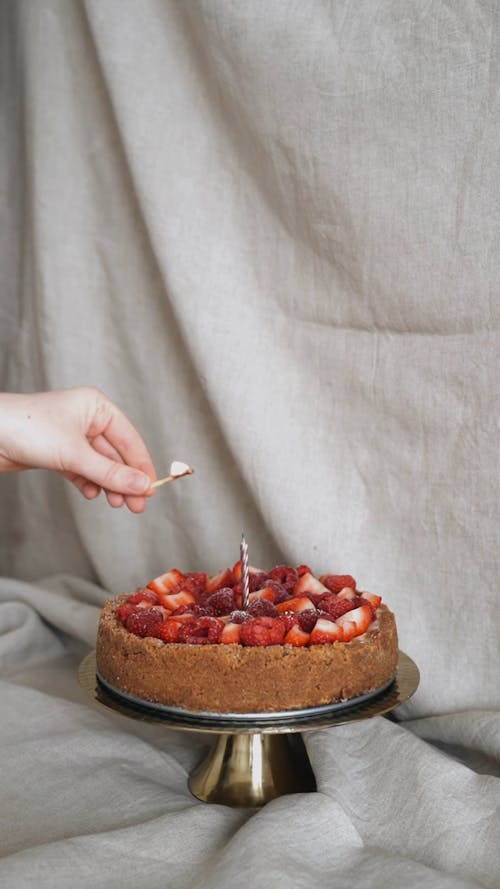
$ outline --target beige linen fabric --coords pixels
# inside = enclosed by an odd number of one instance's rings
[[[1,5],[2,77],[4,97],[1,341],[0,379],[4,390],[27,391],[93,383],[113,397],[143,432],[161,474],[173,458],[191,461],[196,475],[158,493],[142,518],[85,501],[68,484],[43,472],[0,477],[0,639],[4,789],[1,878],[6,886],[301,886],[499,886],[500,720],[498,581],[498,363],[500,35],[497,8],[479,0],[416,3],[251,1],[7,0]],[[281,798],[256,815],[200,805],[186,791],[186,775],[199,755],[199,741],[90,710],[75,681],[75,664],[94,639],[98,611],[107,594],[131,588],[170,567],[216,570],[235,561],[243,528],[254,565],[307,561],[315,569],[354,573],[362,587],[380,591],[397,614],[402,648],[416,660],[423,676],[417,696],[397,714],[405,725],[377,720],[308,737],[319,794]]]

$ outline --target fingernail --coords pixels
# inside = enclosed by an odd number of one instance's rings
[[[126,486],[129,493],[140,494],[144,494],[151,488],[151,481],[149,477],[143,473],[137,472],[129,473]]]

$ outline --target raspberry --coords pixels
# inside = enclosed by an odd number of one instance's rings
[[[352,588],[354,591],[356,588],[356,581],[351,575],[327,575],[322,580],[323,584],[333,593],[339,593],[343,588],[348,587]]]
[[[207,580],[207,576],[205,572],[192,572],[185,575],[181,585],[182,590],[185,590],[191,592],[196,595],[200,595],[205,589]]]
[[[181,625],[176,621],[172,619],[167,619],[164,623],[158,624],[153,627],[151,635],[162,640],[167,643],[172,643],[177,641],[180,627]]]
[[[282,644],[285,633],[285,626],[281,618],[265,617],[257,617],[241,625],[241,641],[244,646],[260,646],[277,645]]]
[[[152,635],[151,631],[155,626],[163,621],[163,617],[162,612],[154,608],[144,609],[130,614],[126,622],[126,627],[128,631],[140,637],[144,637]]]
[[[184,642],[188,644],[215,644],[219,642],[220,636],[224,625],[223,621],[213,617],[208,616],[195,619],[182,625],[177,638],[179,642]]]
[[[266,576],[265,572],[260,571],[258,572],[249,572],[249,592],[253,592],[261,588],[265,585]]]
[[[271,590],[274,594],[274,604],[278,604],[284,601],[290,597],[290,593],[285,586],[281,583],[277,581],[273,580],[266,580],[263,584],[261,588],[265,587],[266,588]]]
[[[299,577],[298,573],[296,569],[286,565],[280,565],[272,569],[267,576],[270,580],[275,580],[281,584],[290,592],[293,588]]]
[[[127,597],[127,604],[135,605],[148,600],[151,604],[157,604],[159,600],[155,592],[151,590],[138,590],[137,592]]]
[[[305,632],[310,633],[314,627],[318,618],[318,611],[315,609],[307,609],[298,613],[297,616],[298,622],[301,628]]]
[[[121,623],[125,625],[128,617],[137,610],[135,606],[129,603],[125,603],[118,607],[116,614]]]
[[[245,611],[240,610],[236,610],[230,613],[230,622],[237,624],[241,624],[250,619],[250,615]]]
[[[188,606],[186,610],[190,610],[196,617],[215,616],[215,611],[213,607],[207,606],[195,605],[190,608]]]
[[[343,614],[355,608],[360,604],[359,597],[355,597],[352,599],[347,599],[339,598],[337,594],[330,593],[322,597],[319,601],[318,608],[327,612],[330,617],[335,620]]]
[[[261,599],[257,599],[251,602],[248,608],[248,613],[253,617],[262,616],[277,617],[279,613],[277,609],[273,603],[267,599],[263,598]]]
[[[227,615],[234,609],[236,604],[233,589],[226,587],[218,590],[209,596],[204,604],[204,606],[212,609],[216,615]]]

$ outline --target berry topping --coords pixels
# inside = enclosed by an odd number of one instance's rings
[[[233,583],[232,571],[228,568],[208,578],[206,585],[206,590],[209,594],[223,588],[230,587]]]
[[[294,596],[305,595],[321,596],[327,593],[328,589],[316,578],[312,574],[306,573],[300,577],[295,585],[293,592]]]
[[[138,605],[144,607],[151,607],[152,604],[158,604],[159,600],[158,596],[154,591],[145,589],[146,590],[139,590],[135,593],[128,596],[127,603],[131,605]]]
[[[356,581],[351,575],[338,575],[328,574],[320,577],[320,581],[333,593],[339,593],[343,588],[348,587],[356,590]]]
[[[319,608],[327,612],[335,620],[342,615],[355,608],[362,603],[358,596],[352,599],[339,597],[337,594],[330,593],[319,600],[318,607]]]
[[[267,575],[268,579],[277,581],[290,592],[292,591],[299,577],[298,573],[296,569],[285,565],[280,565],[272,569]]]
[[[336,623],[341,629],[343,633],[343,641],[349,641],[353,638],[365,632],[368,628],[373,619],[373,611],[370,605],[365,604],[346,613],[337,619]]]
[[[236,605],[234,593],[232,589],[228,587],[222,588],[211,594],[205,601],[205,606],[212,609],[215,615],[228,615],[234,610]]]
[[[308,565],[303,564],[298,566],[297,566],[296,570],[299,577],[303,576],[305,574],[310,574],[312,575],[313,573],[311,569]]]
[[[277,645],[282,644],[285,633],[285,626],[283,622],[280,618],[265,617],[257,617],[252,620],[240,625],[241,627],[240,639],[242,644],[246,646],[260,646]]]
[[[250,619],[248,612],[241,610],[236,610],[230,613],[230,621],[234,623],[240,624]]]
[[[211,616],[215,616],[215,610],[213,607],[206,605],[207,606],[195,605],[191,607],[191,612],[195,617]]]
[[[254,570],[253,571],[249,569],[249,591],[253,592],[261,588],[266,585],[266,576],[265,572]]]
[[[207,581],[207,576],[205,572],[194,572],[185,574],[180,585],[182,590],[194,593],[195,595],[199,595],[204,592]]]
[[[298,597],[294,597],[281,603],[277,607],[279,612],[283,613],[286,611],[299,612],[305,610],[314,608],[314,603],[307,596],[302,596]]]
[[[310,634],[301,629],[300,625],[296,624],[290,628],[284,639],[284,644],[289,644],[295,647],[302,647],[308,644],[310,639]]]
[[[260,598],[250,602],[248,609],[248,613],[254,617],[263,616],[278,617],[279,613],[275,605],[266,598]]]
[[[177,639],[179,642],[183,642],[189,644],[218,644],[224,625],[222,621],[214,617],[201,617],[181,625]]]
[[[132,614],[136,612],[136,606],[127,602],[127,603],[120,605],[117,610],[116,614],[121,623],[125,625],[128,617]]]
[[[307,609],[298,613],[297,617],[300,628],[305,632],[310,633],[313,629],[318,619],[319,615],[317,609]]]
[[[184,576],[178,569],[172,569],[172,570],[156,578],[149,583],[148,586],[157,593],[163,594],[167,594],[177,589]]]
[[[151,634],[167,643],[172,643],[177,641],[180,628],[183,625],[174,619],[170,618],[163,622],[154,626]]]
[[[136,635],[142,637],[153,635],[152,631],[155,626],[163,621],[163,615],[161,610],[154,608],[138,610],[128,616],[126,623],[127,630]]]
[[[225,625],[223,629],[219,640],[220,644],[240,644],[241,623],[230,622]]]
[[[328,644],[337,641],[343,641],[344,635],[342,628],[338,626],[335,622],[322,618],[318,618],[315,626],[311,633],[309,641],[309,645],[320,644]]]
[[[160,598],[161,604],[165,606],[168,610],[174,611],[178,609],[182,606],[188,606],[196,602],[196,598],[193,593],[186,591],[181,591],[179,592],[165,595],[161,595]]]

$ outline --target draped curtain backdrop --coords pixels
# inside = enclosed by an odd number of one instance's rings
[[[175,458],[194,465],[195,475],[159,492],[140,517],[83,499],[67,482],[46,472],[29,472],[0,477],[0,735],[3,770],[0,882],[9,887],[221,887],[498,887],[500,883],[500,617],[498,608],[500,180],[500,8],[486,0],[405,2],[350,0],[2,0],[0,5],[1,185],[0,384],[5,391],[34,391],[88,384],[100,387],[119,404],[142,432],[161,475]],[[75,677],[79,659],[94,643],[99,610],[107,596],[133,588],[171,567],[214,572],[238,559],[240,532],[245,532],[254,566],[307,562],[316,572],[353,573],[360,587],[379,592],[397,615],[401,648],[419,664],[422,684],[394,722],[378,719],[305,736],[319,792],[280,798],[256,813],[200,804],[186,790],[186,776],[199,758],[203,740],[101,712],[87,703]]]

